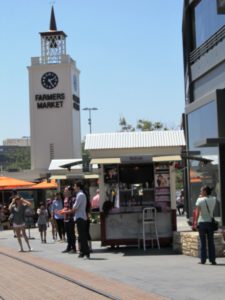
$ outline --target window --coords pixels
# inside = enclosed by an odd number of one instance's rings
[[[189,168],[189,187],[190,207],[190,211],[192,211],[195,205],[197,199],[199,195],[200,188],[204,185],[208,185],[214,188],[213,192],[217,199],[217,203],[215,211],[215,216],[220,215],[219,211],[220,207],[220,188],[219,184],[218,163],[218,147],[203,147],[199,148],[195,147],[195,144],[203,139],[208,138],[213,138],[218,137],[217,116],[217,112],[216,101],[213,101],[188,114],[188,136],[189,150],[193,151],[194,150],[201,151],[199,156],[207,159],[210,161],[189,160],[188,166]]]
[[[216,101],[213,101],[192,112],[188,114],[188,138],[189,150],[199,150],[199,148],[196,149],[195,144],[202,140],[206,138],[214,138],[218,137],[217,118],[217,114]]]
[[[144,183],[148,182],[148,185],[152,185],[153,180],[154,182],[153,175],[153,165],[151,164],[133,164],[129,165],[124,165],[120,167],[119,175],[120,181],[121,183],[134,184]]]
[[[195,42],[196,48],[198,47],[214,34],[217,31],[223,26],[225,25],[225,16],[224,14],[220,14],[218,13],[217,4],[217,0],[202,0],[195,6],[194,11],[194,24],[195,38]]]

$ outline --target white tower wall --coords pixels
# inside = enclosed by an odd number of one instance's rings
[[[28,67],[29,73],[30,105],[31,146],[31,159],[32,169],[43,169],[47,170],[52,159],[81,158],[81,143],[80,120],[80,108],[78,103],[74,106],[74,95],[76,102],[79,98],[79,71],[76,67],[75,63],[68,55],[64,55],[62,62],[58,64],[41,64],[39,58],[32,58],[32,62],[30,67]],[[42,85],[42,76],[48,72],[54,72],[58,77],[58,83],[55,88],[47,89]],[[76,85],[74,85],[74,76],[76,76]],[[47,100],[50,96],[53,100]]]

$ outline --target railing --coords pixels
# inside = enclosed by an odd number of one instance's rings
[[[32,65],[43,64],[54,64],[65,63],[69,63],[73,62],[73,59],[68,55],[57,55],[53,56],[48,56],[32,57],[31,59]]]
[[[225,39],[225,26],[224,26],[219,30],[211,37],[199,47],[190,53],[190,64],[192,64],[194,63],[210,50],[213,48],[224,39]]]

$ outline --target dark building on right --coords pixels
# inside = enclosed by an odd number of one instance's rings
[[[221,217],[221,224],[225,226],[225,0],[184,0],[183,15],[183,23],[182,27],[183,35],[184,69],[185,85],[185,101],[184,128],[186,137],[187,147],[183,157],[186,159],[185,174],[185,191],[187,200],[187,212],[189,217],[199,194],[200,187],[205,184],[214,187],[214,192],[217,198],[217,202],[216,215]]]

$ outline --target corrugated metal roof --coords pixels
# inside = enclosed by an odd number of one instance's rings
[[[155,131],[133,132],[120,132],[110,133],[88,134],[86,135],[85,146],[85,150],[104,149],[116,149],[139,148],[164,147],[168,147],[185,146],[185,141],[184,134],[183,130],[177,130],[175,131],[170,130],[166,131]]]

